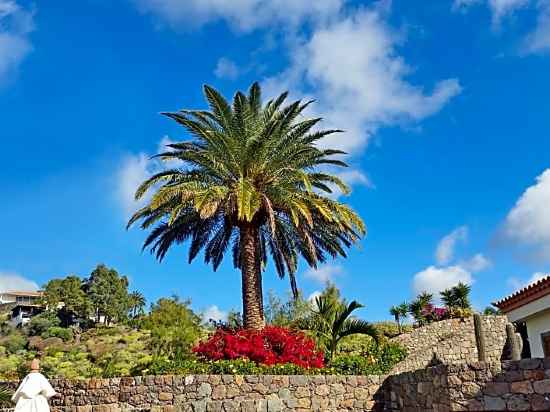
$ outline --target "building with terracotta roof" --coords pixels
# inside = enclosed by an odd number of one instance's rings
[[[28,305],[36,305],[42,295],[42,292],[36,291],[8,291],[4,292],[0,292],[0,304],[5,304],[12,303]]]
[[[501,310],[508,318],[512,322],[519,324],[524,323],[526,327],[528,343],[532,357],[550,357],[550,275],[548,275],[535,282],[530,284],[493,304]]]

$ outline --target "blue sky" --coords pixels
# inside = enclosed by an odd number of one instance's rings
[[[326,127],[336,126],[348,132],[323,144],[348,150],[351,167],[341,176],[354,187],[347,200],[363,217],[370,232],[346,260],[339,259],[313,271],[301,264],[297,281],[307,296],[322,288],[327,278],[335,282],[347,297],[367,304],[361,315],[370,320],[387,319],[389,306],[411,298],[419,290],[437,291],[460,280],[472,283],[474,304],[480,308],[550,270],[550,79],[550,0],[440,0],[420,3],[401,0],[375,2],[282,0],[145,0],[64,2],[63,7],[47,7],[39,2],[0,0],[0,137],[2,143],[0,261],[0,289],[34,287],[53,277],[75,273],[85,277],[100,261],[131,277],[131,287],[143,291],[149,300],[174,293],[192,298],[195,309],[224,312],[240,306],[240,276],[227,261],[215,274],[199,260],[188,266],[185,247],[173,249],[161,265],[140,249],[145,233],[124,229],[128,214],[138,206],[131,202],[131,193],[139,182],[161,166],[147,159],[164,143],[187,138],[181,128],[159,115],[159,111],[205,107],[200,86],[207,82],[229,96],[259,79],[267,95],[289,90],[294,98],[314,97],[318,100],[310,115],[323,115]],[[289,282],[279,280],[268,267],[264,287],[286,295]]]

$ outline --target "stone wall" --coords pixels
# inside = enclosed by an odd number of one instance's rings
[[[404,347],[407,351],[407,358],[396,366],[392,372],[396,373],[421,369],[439,363],[451,364],[477,361],[478,359],[474,328],[473,317],[462,319],[451,319],[432,323],[421,328],[415,329],[411,332],[391,339]],[[506,340],[506,332],[505,328],[507,321],[506,316],[483,316],[482,321],[486,345],[487,362],[500,362]]]
[[[52,411],[67,412],[115,412],[129,410],[168,412],[211,412],[229,412],[332,411],[364,411],[379,410],[385,403],[385,394],[379,389],[386,377],[370,376],[279,376],[199,375],[188,376],[154,376],[83,380],[79,381],[59,380],[51,380],[52,384],[60,396],[51,400]]]
[[[352,411],[426,411],[430,412],[463,411],[519,411],[523,410],[550,411],[550,358],[492,363],[472,362],[461,364],[441,365],[385,377],[349,376],[253,376],[211,375],[134,377],[75,381],[63,380],[52,380],[52,384],[61,396],[52,400],[52,411],[57,412],[120,412],[129,410],[138,411],[173,412],[241,412],[318,411],[329,412]]]
[[[493,364],[474,362],[464,364],[442,365],[413,372],[407,372],[390,377],[386,383],[390,393],[391,405],[390,410],[397,411],[550,411],[550,358],[546,359],[527,359]]]

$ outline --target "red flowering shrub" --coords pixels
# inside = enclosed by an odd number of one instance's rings
[[[445,308],[436,307],[431,304],[427,304],[422,308],[421,315],[429,322],[437,321],[449,318],[449,311]]]
[[[226,360],[242,358],[246,358],[259,364],[269,365],[291,363],[306,368],[323,368],[324,354],[316,349],[314,341],[302,333],[279,327],[268,326],[260,331],[255,331],[242,329],[236,330],[231,330],[220,328],[216,330],[215,334],[206,341],[200,344],[192,350],[203,358],[211,360]]]

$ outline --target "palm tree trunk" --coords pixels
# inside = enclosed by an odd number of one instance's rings
[[[241,243],[241,258],[242,286],[243,310],[243,317],[244,327],[247,329],[261,330],[265,325],[263,306],[262,283],[259,259],[257,255],[258,229],[250,224],[243,224],[240,229]]]

